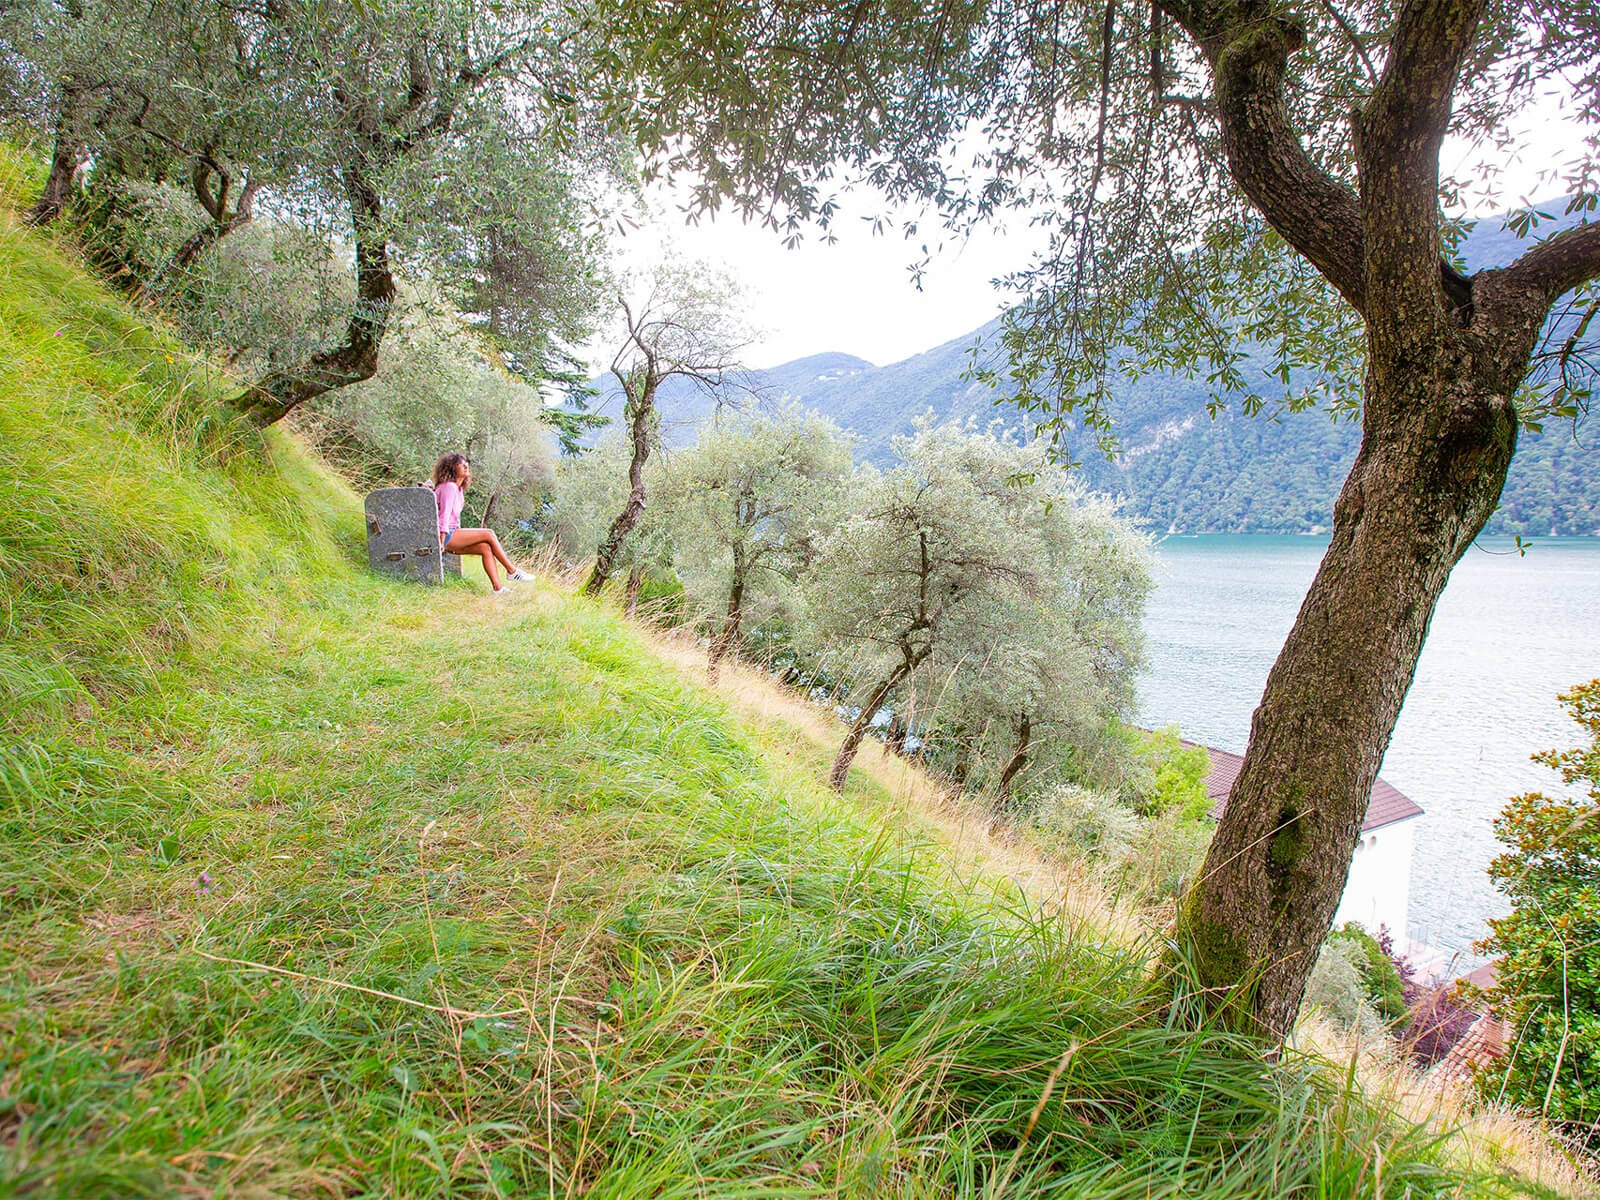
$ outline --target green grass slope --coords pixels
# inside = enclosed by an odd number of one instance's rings
[[[823,751],[731,710],[658,660],[643,634],[548,582],[493,601],[480,582],[423,590],[365,572],[358,499],[285,436],[243,434],[215,416],[226,381],[80,273],[48,242],[0,218],[0,835],[0,1194],[22,1196],[1259,1196],[1452,1195],[1516,1189],[1511,1176],[1461,1175],[1442,1135],[1387,1116],[1305,1057],[1269,1066],[1220,1034],[1186,1034],[1142,1013],[1146,956],[1030,906],[1001,880],[958,878],[931,837],[885,819],[871,783],[839,801],[820,787]]]

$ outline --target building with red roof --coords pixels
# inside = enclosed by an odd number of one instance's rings
[[[1423,809],[1381,778],[1375,782],[1341,902],[1334,919],[1335,927],[1354,920],[1376,935],[1381,927],[1387,929],[1401,948],[1408,946],[1407,919],[1415,818],[1423,816]],[[1242,756],[1204,746],[1211,761],[1207,784],[1212,819],[1219,819],[1243,762]]]

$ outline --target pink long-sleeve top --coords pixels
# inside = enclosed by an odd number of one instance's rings
[[[446,481],[437,485],[434,489],[438,513],[438,529],[441,537],[447,539],[450,534],[460,527],[460,515],[462,510],[464,497],[460,486],[452,481]]]

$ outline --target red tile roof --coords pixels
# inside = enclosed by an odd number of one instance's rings
[[[1366,832],[1422,815],[1424,810],[1381,778],[1374,783],[1362,830]],[[1208,795],[1212,802],[1210,813],[1213,819],[1220,819],[1228,796],[1244,762],[1241,756],[1210,747],[1204,747],[1210,758],[1210,770],[1207,781]]]
[[[1427,1078],[1439,1086],[1451,1083],[1467,1083],[1479,1070],[1506,1056],[1506,1028],[1494,1015],[1484,1013],[1443,1058],[1427,1071]]]

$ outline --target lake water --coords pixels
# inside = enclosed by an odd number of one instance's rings
[[[1534,751],[1578,745],[1581,732],[1556,699],[1557,694],[1600,675],[1600,539],[1541,539],[1522,557],[1511,539],[1483,538],[1459,563],[1438,606],[1411,691],[1406,700],[1380,775],[1426,810],[1417,827],[1411,881],[1411,940],[1471,959],[1470,944],[1486,933],[1485,918],[1505,912],[1506,904],[1484,872],[1499,848],[1490,824],[1509,797],[1525,791],[1560,791],[1555,773],[1528,760]],[[1149,666],[1140,683],[1141,720],[1150,727],[1177,724],[1189,739],[1242,754],[1266,678],[1327,545],[1320,537],[1215,535],[1165,538],[1158,546],[1157,588],[1147,612]]]

